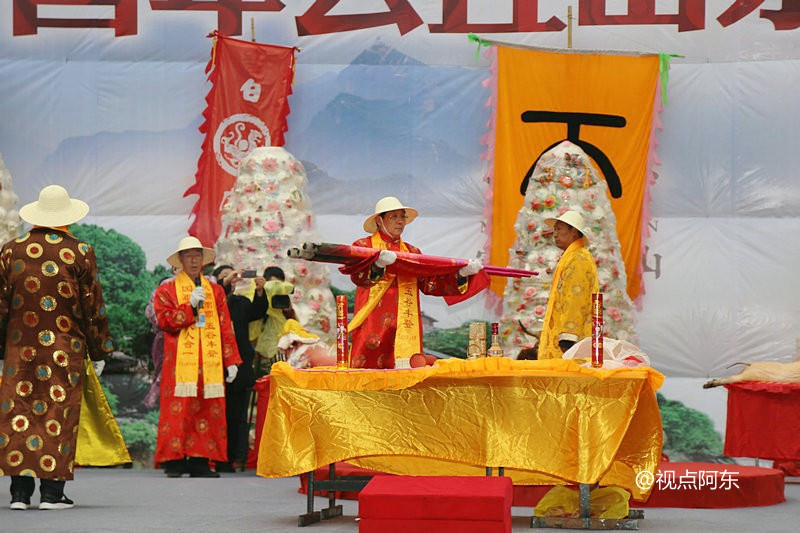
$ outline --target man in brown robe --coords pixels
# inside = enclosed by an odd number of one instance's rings
[[[11,510],[28,509],[34,489],[34,478],[40,478],[40,509],[63,509],[72,507],[74,503],[64,495],[65,482],[72,479],[82,395],[82,380],[86,354],[94,361],[104,360],[113,350],[93,248],[70,235],[68,227],[88,214],[88,204],[71,198],[63,187],[52,185],[41,190],[38,201],[22,206],[20,217],[34,226],[29,232],[5,244],[0,252],[0,336],[4,360],[3,378],[0,387],[0,475],[11,475]]]

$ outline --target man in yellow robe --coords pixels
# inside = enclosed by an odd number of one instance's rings
[[[564,252],[559,260],[554,272],[538,350],[538,359],[561,358],[563,353],[579,340],[592,334],[592,317],[591,313],[592,293],[598,292],[598,276],[595,261],[587,248],[583,233],[585,226],[583,218],[577,211],[567,211],[558,217],[545,219],[545,223],[553,229],[553,236],[556,246]]]

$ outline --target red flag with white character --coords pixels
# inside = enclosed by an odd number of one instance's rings
[[[210,61],[207,70],[212,86],[206,98],[207,106],[203,114],[205,120],[199,129],[205,136],[194,183],[183,195],[195,194],[199,197],[192,210],[195,219],[189,229],[189,234],[195,236],[206,246],[214,246],[221,231],[220,209],[225,193],[234,186],[240,161],[256,147],[283,145],[289,111],[288,96],[291,92],[296,48],[262,44],[239,40],[224,36],[215,31]]]

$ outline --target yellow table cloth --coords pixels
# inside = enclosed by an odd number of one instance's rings
[[[283,477],[307,472],[338,461],[397,475],[483,475],[486,467],[503,467],[516,485],[577,483],[615,485],[628,489],[635,499],[645,499],[649,492],[636,486],[636,475],[643,470],[655,475],[662,452],[662,425],[655,392],[663,382],[663,375],[650,368],[602,370],[581,367],[569,360],[519,361],[503,358],[487,358],[475,360],[441,359],[434,367],[400,370],[338,370],[329,367],[304,370],[292,369],[286,362],[272,365],[269,402],[259,451],[258,476]]]

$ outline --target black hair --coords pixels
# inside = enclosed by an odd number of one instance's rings
[[[265,280],[269,280],[271,278],[276,278],[281,281],[285,281],[285,274],[283,270],[279,267],[275,266],[270,266],[265,268],[263,272],[263,276]]]
[[[212,274],[216,279],[219,279],[219,273],[226,269],[230,269],[233,270],[233,267],[229,265],[224,264],[219,266],[218,266],[213,269]]]

